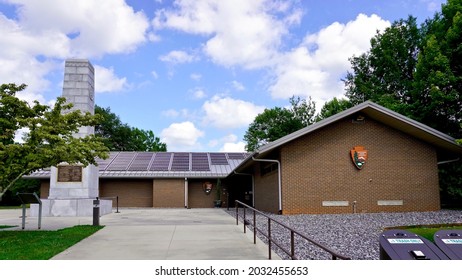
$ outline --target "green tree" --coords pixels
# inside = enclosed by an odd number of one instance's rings
[[[313,123],[315,119],[315,103],[310,99],[307,101],[298,97],[293,96],[289,101],[291,105],[290,109],[277,107],[270,109],[265,109],[263,113],[259,114],[250,125],[244,136],[244,140],[246,141],[246,150],[250,152],[254,151],[263,145],[278,139]]]
[[[107,158],[108,150],[97,136],[91,135],[77,139],[72,135],[78,132],[80,127],[96,125],[101,119],[89,113],[82,114],[79,110],[69,111],[73,104],[65,104],[65,98],[59,97],[53,107],[42,105],[36,101],[31,105],[15,96],[17,92],[25,89],[26,85],[4,84],[0,86],[0,131],[1,135],[0,152],[0,198],[23,176],[38,170],[65,162],[72,164],[79,163],[85,166],[96,163],[96,157]],[[19,129],[24,129],[29,132],[23,137],[23,143],[14,143],[14,136]]]
[[[355,56],[350,59],[352,67],[352,71],[347,74],[345,81],[346,91],[346,95],[354,106],[367,100],[370,100],[403,114],[409,114],[408,105],[411,101],[415,69],[422,39],[422,33],[417,25],[414,17],[410,16],[405,20],[402,19],[395,22],[382,33],[378,33],[371,40],[371,47],[369,51],[359,56]]]
[[[345,79],[346,95],[354,105],[366,100],[371,100],[384,106],[432,127],[456,138],[462,138],[461,130],[462,106],[462,0],[448,0],[446,4],[442,5],[442,10],[419,27],[415,24],[415,20],[412,16],[405,20],[400,20],[396,22],[382,33],[378,33],[371,41],[371,49],[360,56],[351,58],[352,70]],[[440,174],[440,186],[442,190],[442,197],[453,199],[457,197],[462,201],[462,179],[460,175],[462,171],[462,165],[459,161],[439,166]]]
[[[317,115],[316,120],[319,121],[323,119],[327,118],[343,111],[353,106],[351,102],[349,100],[341,98],[342,99],[333,98],[333,99],[325,103],[321,109],[320,113]]]
[[[302,126],[306,126],[310,125],[315,122],[315,117],[316,111],[315,104],[314,100],[313,102],[310,96],[308,100],[293,96],[289,99],[291,106],[290,110],[293,114],[293,118],[298,120],[301,122]]]
[[[100,115],[103,117],[103,121],[95,127],[95,134],[101,136],[105,145],[112,151],[166,151],[167,147],[166,144],[161,142],[160,138],[156,137],[151,130],[143,130],[131,127],[127,124],[123,123],[118,116],[110,111],[110,108],[103,108],[95,105],[95,113]]]

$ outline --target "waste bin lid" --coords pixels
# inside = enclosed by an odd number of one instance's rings
[[[405,260],[428,259],[448,259],[446,255],[440,250],[430,241],[418,235],[405,230],[397,229],[384,231],[381,235],[379,241],[381,247],[392,260]]]
[[[462,260],[462,230],[440,230],[434,234],[434,239],[435,243],[450,259],[455,260]]]

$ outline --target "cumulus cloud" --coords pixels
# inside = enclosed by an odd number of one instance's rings
[[[77,1],[71,5],[67,1],[45,0],[40,1],[26,0],[3,0],[5,5],[15,5],[17,13],[14,18],[8,18],[0,12],[0,44],[2,49],[0,53],[0,76],[4,82],[24,83],[28,85],[27,89],[17,96],[28,101],[36,100],[46,103],[43,93],[50,89],[50,83],[47,79],[47,75],[51,72],[62,68],[61,62],[56,62],[69,57],[98,57],[105,54],[124,53],[132,51],[138,46],[146,41],[146,32],[149,27],[149,22],[143,12],[136,12],[122,0],[103,0],[99,1],[85,0]]]
[[[123,90],[128,87],[127,79],[125,77],[121,78],[117,77],[115,73],[113,68],[106,68],[98,65],[94,65],[95,71],[95,90],[97,93],[110,92],[115,92]]]
[[[370,48],[370,39],[375,35],[377,30],[383,30],[391,24],[375,15],[369,16],[360,14],[356,19],[345,24],[336,22],[319,31],[317,34],[308,34],[300,45],[288,52],[281,54],[280,61],[275,67],[275,77],[273,82],[269,88],[272,97],[286,99],[294,95],[305,97],[311,96],[317,102],[321,101],[323,102],[334,97],[343,95],[343,82],[340,80],[350,68],[348,58],[354,55],[358,55],[366,51]]]
[[[196,128],[192,122],[187,121],[180,123],[172,123],[169,127],[162,130],[161,134],[162,142],[166,143],[169,150],[172,151],[189,151],[200,146],[198,139],[204,136],[204,132]]]
[[[156,29],[169,28],[193,34],[197,34],[209,37],[203,48],[204,52],[216,63],[226,66],[239,65],[249,69],[267,66],[276,54],[282,41],[282,37],[287,34],[289,26],[300,23],[301,17],[301,11],[288,2],[269,0],[256,0],[252,1],[244,0],[227,1],[215,0],[195,1],[177,0],[174,9],[162,9],[156,12],[153,24]]]
[[[146,33],[149,27],[149,21],[143,12],[136,12],[122,0],[101,0],[96,2],[91,0],[84,0],[73,2],[71,6],[67,1],[45,0],[38,1],[28,0],[10,0],[6,2],[19,5],[19,22],[24,31],[33,34],[39,34],[46,40],[59,39],[52,47],[62,43],[63,47],[57,48],[62,56],[67,50],[72,56],[83,57],[90,57],[99,56],[106,53],[123,53],[133,51],[140,44],[147,40]],[[48,48],[47,44],[42,44],[43,48]],[[49,50],[55,55],[57,51]]]
[[[224,97],[214,96],[213,98],[205,102],[202,107],[205,113],[204,122],[215,127],[223,129],[245,127],[250,124],[259,113],[263,112],[266,107],[254,105],[253,103],[228,97]]]
[[[241,141],[240,141],[236,143],[231,143],[229,142],[224,144],[222,148],[221,147],[220,152],[245,152],[245,143]]]
[[[218,150],[221,152],[245,152],[245,143],[241,141],[238,141],[238,137],[234,134],[229,134],[219,139],[214,139],[209,142],[209,147],[215,148],[217,145],[221,145],[221,148]]]

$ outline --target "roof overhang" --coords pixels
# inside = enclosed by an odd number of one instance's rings
[[[335,115],[320,121],[265,145],[259,148],[252,156],[256,158],[266,158],[274,151],[280,147],[300,137],[307,135],[336,122],[346,118],[351,117],[357,114],[362,114],[369,118],[414,137],[435,147],[438,155],[438,161],[442,162],[456,160],[462,156],[462,146],[456,143],[456,139],[432,128],[370,101],[367,101],[356,106],[341,112]],[[242,171],[252,165],[252,157],[250,156],[234,169],[237,171]]]

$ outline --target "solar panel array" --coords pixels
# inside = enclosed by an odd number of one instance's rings
[[[227,165],[229,164],[224,153],[210,153],[211,164],[214,165]]]
[[[232,160],[242,160],[246,158],[247,156],[247,154],[243,153],[228,153],[228,158]]]
[[[133,161],[128,170],[131,171],[147,170],[149,166],[154,155],[154,153],[150,152],[141,152],[137,154]]]
[[[189,153],[174,153],[171,167],[170,171],[188,171],[190,170],[189,165]]]
[[[133,159],[136,154],[135,152],[125,152],[123,153],[119,153],[117,156],[107,168],[106,170],[112,171],[123,170],[127,170]]]
[[[208,154],[206,153],[192,153],[192,158],[191,170],[194,171],[210,171],[209,161],[208,158]]]
[[[168,171],[169,169],[170,162],[172,155],[172,153],[157,153],[155,156],[155,157],[150,169],[152,171]]]
[[[161,171],[165,172],[169,171],[180,172],[192,171],[197,172],[216,172],[216,170],[222,170],[223,167],[229,168],[236,165],[236,160],[243,160],[249,155],[245,153],[214,153],[198,152],[194,153],[184,152],[175,153],[171,152],[111,152],[108,159],[98,159],[98,166],[100,170],[111,171]]]

